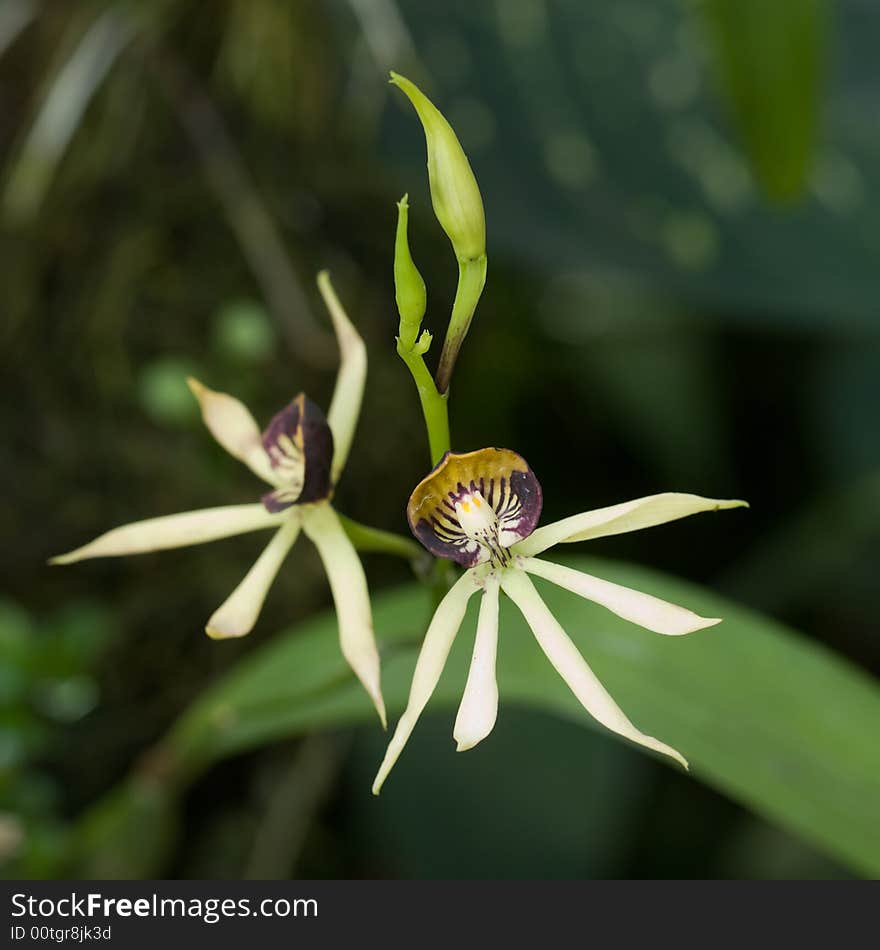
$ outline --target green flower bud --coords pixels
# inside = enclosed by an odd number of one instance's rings
[[[452,243],[456,255],[460,261],[474,260],[485,255],[485,220],[482,199],[473,171],[454,131],[445,118],[430,101],[412,82],[391,71],[391,83],[399,87],[408,97],[416,110],[424,129],[427,144],[429,181],[433,207],[438,220]]]
[[[411,257],[407,235],[408,213],[408,196],[404,195],[398,205],[398,217],[394,257],[394,275],[396,302],[400,318],[399,327],[399,339],[408,348],[413,348],[426,308],[426,289],[425,284]]]

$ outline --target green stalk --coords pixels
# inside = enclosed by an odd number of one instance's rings
[[[416,345],[408,349],[398,337],[397,352],[408,368],[415,382],[428,435],[430,456],[432,465],[436,465],[445,453],[450,450],[450,433],[448,415],[448,394],[440,394],[424,361],[424,353],[430,343],[430,334],[423,333]]]
[[[380,552],[399,556],[413,563],[414,567],[424,559],[426,553],[423,548],[411,539],[357,522],[337,512],[340,521],[347,535],[357,550],[367,552]]]
[[[487,269],[487,258],[484,254],[477,258],[471,259],[459,259],[459,278],[451,316],[446,335],[436,376],[436,389],[444,397],[448,395],[452,374],[457,357],[470,325],[478,302],[485,284]]]
[[[400,319],[396,344],[398,354],[407,366],[415,382],[427,430],[432,464],[436,464],[450,448],[450,438],[446,395],[438,391],[424,362],[424,357],[432,342],[432,335],[426,331],[419,333],[427,302],[425,284],[410,254],[407,235],[409,199],[405,194],[398,204],[398,217],[395,241],[394,266],[395,297]]]

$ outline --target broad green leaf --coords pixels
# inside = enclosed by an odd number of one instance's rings
[[[880,872],[880,830],[876,810],[880,795],[880,690],[870,677],[819,645],[778,624],[697,587],[650,570],[597,559],[575,559],[568,562],[605,578],[650,592],[710,616],[725,617],[723,625],[677,639],[655,636],[567,593],[541,585],[548,602],[620,704],[638,726],[674,745],[690,760],[692,774],[867,875]],[[167,767],[181,782],[218,758],[292,735],[369,720],[371,705],[339,656],[334,617],[326,614],[281,635],[212,687],[182,718],[161,748]],[[593,724],[549,665],[511,604],[503,602],[499,673],[502,706],[513,702],[547,710],[591,728]],[[383,650],[383,689],[392,718],[404,706],[419,639],[428,620],[429,600],[422,590],[410,586],[378,596],[374,603],[376,628]],[[473,604],[430,708],[455,708],[461,696],[474,633],[476,608]]]
[[[754,172],[770,198],[785,201],[799,196],[804,190],[811,165],[817,132],[828,18],[823,0],[696,0],[707,24],[720,81]]]

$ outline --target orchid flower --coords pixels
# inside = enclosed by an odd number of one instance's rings
[[[386,720],[367,584],[361,562],[330,501],[348,456],[361,407],[367,364],[365,345],[345,313],[325,272],[317,280],[329,311],[340,350],[340,366],[328,416],[302,393],[274,417],[262,434],[248,409],[232,395],[212,390],[193,378],[187,381],[200,406],[204,423],[221,446],[272,487],[259,502],[198,510],[136,522],[111,530],[83,547],[52,559],[51,564],[66,564],[93,557],[117,556],[192,545],[258,530],[275,529],[275,534],[239,585],[209,619],[205,631],[214,639],[241,637],[252,631],[273,580],[302,530],[315,544],[327,574],[337,612],[341,651],[370,696],[384,726]]]
[[[479,589],[482,593],[472,660],[453,732],[458,751],[469,750],[490,734],[497,719],[498,691],[495,672],[499,621],[499,592],[503,590],[521,612],[548,659],[590,715],[608,729],[636,743],[666,755],[687,767],[686,759],[668,744],[641,732],[620,709],[541,598],[529,576],[541,577],[653,632],[676,637],[718,624],[720,618],[706,618],[657,598],[536,557],[554,545],[614,535],[669,522],[699,512],[746,506],[741,500],[721,500],[680,493],[659,494],[576,515],[536,529],[542,506],[542,488],[524,458],[509,450],[489,448],[465,454],[448,453],[412,493],[407,510],[410,527],[418,540],[435,556],[452,560],[467,568],[440,603],[427,630],[415,668],[409,698],[373,784],[373,794],[378,794],[436,687],[472,595]]]

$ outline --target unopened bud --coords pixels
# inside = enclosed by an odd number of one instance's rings
[[[456,255],[460,261],[474,260],[485,255],[485,220],[482,199],[474,174],[458,139],[448,121],[412,82],[391,71],[391,83],[399,87],[408,97],[416,110],[424,129],[427,144],[429,181],[433,207],[438,220],[452,243]]]
[[[400,318],[399,327],[399,338],[406,347],[411,348],[415,343],[421,323],[426,310],[426,289],[425,284],[411,257],[407,236],[408,214],[408,200],[406,194],[398,204],[398,219],[395,243],[394,264],[394,275],[396,302]]]

